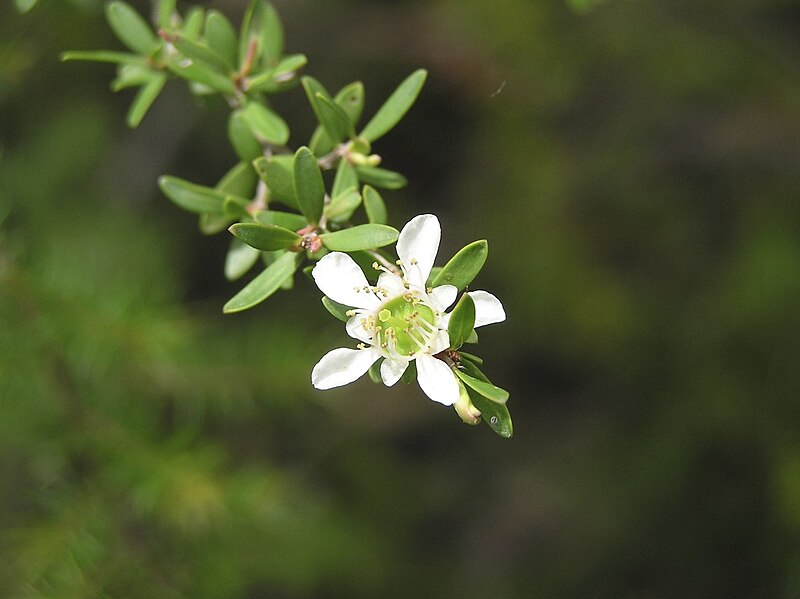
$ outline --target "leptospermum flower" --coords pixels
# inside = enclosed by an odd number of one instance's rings
[[[312,372],[312,384],[319,389],[328,389],[352,383],[366,373],[377,360],[385,358],[379,370],[384,385],[392,386],[400,379],[412,361],[416,361],[418,383],[428,398],[445,405],[453,405],[459,400],[460,383],[448,364],[437,356],[451,347],[447,327],[450,315],[444,311],[454,303],[459,290],[451,284],[427,289],[426,282],[433,267],[441,236],[441,228],[436,216],[427,214],[415,217],[403,227],[397,242],[400,275],[375,263],[381,273],[375,286],[370,285],[362,270],[348,254],[333,252],[323,257],[311,272],[316,284],[325,295],[336,302],[353,307],[347,313],[350,317],[346,324],[346,332],[359,342],[358,349],[340,348],[330,351],[317,363]],[[485,291],[471,291],[470,295],[475,305],[475,327],[505,320],[505,313],[499,299]]]

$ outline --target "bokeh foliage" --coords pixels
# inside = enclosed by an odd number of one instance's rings
[[[161,197],[155,181],[164,171],[212,185],[234,157],[225,140],[224,108],[175,91],[160,98],[136,133],[123,127],[128,100],[107,91],[111,67],[58,64],[59,51],[115,46],[97,3],[43,0],[25,16],[0,8],[0,443],[1,585],[13,597],[338,597],[342,596],[793,597],[800,591],[800,374],[795,364],[800,326],[800,87],[797,6],[784,0],[683,2],[460,2],[278,2],[290,51],[306,52],[317,76],[333,90],[359,76],[373,89],[371,110],[417,65],[430,69],[426,90],[404,124],[381,143],[411,183],[390,208],[399,218],[436,206],[450,255],[465,238],[488,237],[491,251],[480,284],[498,293],[510,320],[488,332],[487,355],[515,397],[515,439],[508,442],[468,429],[410,388],[377,389],[368,383],[322,394],[311,389],[307,374],[321,354],[342,341],[312,285],[243,315],[222,316],[220,308],[233,289],[220,272],[227,241],[201,237],[192,221]],[[280,99],[281,113],[310,118],[300,89]],[[230,0],[213,5],[236,17],[244,4]],[[577,15],[569,6],[594,8]]]

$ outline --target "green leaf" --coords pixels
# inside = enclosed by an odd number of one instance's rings
[[[483,359],[476,355],[459,350],[459,355],[475,365],[479,365],[483,364]],[[475,378],[480,378],[479,376]],[[467,372],[470,374],[472,373]]]
[[[459,368],[461,370],[466,374],[478,380],[488,383],[490,383],[489,379],[482,373],[478,367],[483,361],[478,357],[478,362],[469,357],[472,355],[460,351],[458,352],[461,357]],[[473,358],[477,358],[475,355]]]
[[[350,318],[346,312],[352,308],[332,300],[326,296],[322,296],[322,302],[326,309],[335,317],[343,322],[347,322]]]
[[[195,6],[188,10],[184,20],[183,25],[180,30],[180,34],[185,38],[191,40],[196,40],[199,36],[202,30],[205,21],[204,17],[205,13],[201,7]]]
[[[83,61],[91,61],[122,64],[127,64],[146,65],[146,61],[141,56],[134,54],[119,52],[101,50],[99,51],[68,51],[61,54],[60,57],[61,61],[68,61],[72,60]]]
[[[196,60],[175,56],[166,63],[169,70],[178,76],[192,82],[202,84],[220,93],[232,96],[236,96],[236,88],[231,78],[223,74],[216,68],[203,61]]]
[[[172,43],[184,56],[192,61],[199,63],[206,69],[214,71],[221,75],[226,76],[230,74],[232,70],[225,57],[219,54],[210,47],[184,37],[179,36],[175,36]]]
[[[460,250],[443,268],[431,283],[435,287],[445,284],[455,285],[459,291],[463,290],[475,277],[479,273],[485,262],[488,254],[488,244],[486,240],[480,240],[469,244]]]
[[[229,69],[231,70],[235,69],[237,61],[237,42],[236,33],[232,25],[225,15],[216,10],[211,9],[207,14],[205,26],[205,35],[208,46],[214,53],[222,58]]]
[[[294,163],[294,155],[276,155],[266,159],[262,157],[254,161],[253,164],[260,177],[268,186],[271,199],[285,204],[293,208],[299,208],[294,189],[294,177],[293,173]]]
[[[363,201],[365,209],[369,222],[375,224],[384,224],[387,220],[387,210],[384,202],[378,191],[366,184],[363,189]]]
[[[354,82],[344,87],[338,92],[334,98],[334,102],[343,109],[353,127],[357,125],[362,113],[364,105],[364,85],[360,82]]]
[[[255,249],[263,251],[274,251],[283,249],[287,249],[298,244],[303,239],[291,230],[272,224],[250,223],[238,223],[231,226],[229,230],[234,236]]]
[[[356,171],[361,181],[375,187],[392,190],[401,188],[407,185],[407,181],[405,177],[399,173],[378,167],[368,166],[356,166]]]
[[[454,371],[459,378],[469,387],[482,396],[497,404],[505,404],[509,396],[508,392],[490,383],[471,376],[456,368]]]
[[[112,91],[117,92],[125,88],[143,86],[162,76],[161,74],[155,72],[144,64],[119,64],[117,70],[117,77],[112,81],[111,86]]]
[[[123,44],[133,51],[140,54],[149,55],[157,48],[160,43],[148,24],[131,6],[119,0],[115,0],[106,5],[106,17],[111,28]]]
[[[236,219],[244,218],[249,216],[247,209],[249,202],[248,200],[231,195],[226,195],[223,204],[223,212],[229,217]]]
[[[24,14],[30,11],[36,4],[38,0],[16,0],[15,2],[17,11]]]
[[[416,380],[417,376],[416,361],[411,361],[403,374],[400,379],[402,383],[407,384],[411,384]]]
[[[331,193],[334,198],[345,192],[357,187],[359,182],[354,167],[346,160],[341,160],[338,165]]]
[[[474,406],[480,411],[483,419],[493,431],[503,438],[511,438],[513,434],[513,427],[511,417],[506,405],[493,402],[487,399],[470,389],[468,389],[469,394]]]
[[[324,213],[331,222],[338,223],[345,222],[350,219],[353,213],[361,203],[362,199],[360,193],[355,189],[351,189],[333,198],[329,204],[324,209]]]
[[[427,77],[427,71],[419,69],[406,78],[391,95],[365,127],[360,135],[373,142],[392,129],[402,118],[414,103]]]
[[[225,200],[225,194],[211,188],[195,184],[173,176],[163,176],[158,179],[159,186],[164,194],[178,206],[188,211],[196,213],[205,213],[222,214]]]
[[[475,322],[475,307],[474,302],[468,294],[464,293],[451,313],[448,324],[448,334],[450,338],[450,349],[457,349],[461,347],[474,328]]]
[[[260,252],[237,239],[232,239],[230,247],[226,257],[224,269],[225,276],[228,280],[233,281],[238,279],[246,273],[257,262]]]
[[[257,276],[237,294],[224,305],[223,313],[234,313],[248,309],[263,301],[276,292],[285,281],[289,277],[295,272],[302,258],[300,254],[292,252],[286,252]]]
[[[166,83],[167,79],[166,75],[162,74],[157,74],[149,82],[142,86],[133,101],[127,114],[126,120],[129,127],[134,128],[138,126],[146,113],[158,96]]]
[[[301,147],[295,154],[293,171],[295,196],[300,210],[311,224],[317,224],[322,214],[324,202],[325,190],[323,178],[315,157],[307,147]]]
[[[302,215],[278,211],[266,210],[268,211],[261,211],[256,214],[256,221],[265,224],[273,224],[292,231],[296,231],[305,228],[308,224]]]
[[[265,71],[259,73],[251,77],[247,82],[247,91],[276,92],[296,82],[295,77],[297,71],[307,63],[307,57],[302,54],[294,54],[281,59],[277,65]]]
[[[476,344],[480,341],[479,340],[478,336],[475,330],[473,330],[470,335],[465,341],[465,343],[470,344]]]
[[[283,53],[283,29],[276,11],[269,3],[262,0],[253,0],[248,8],[242,23],[242,28],[239,43],[239,64],[243,65],[247,59],[248,52],[252,43],[256,43],[256,49],[252,66],[254,70],[261,62],[273,67]]]
[[[252,166],[246,162],[239,162],[227,172],[215,187],[218,191],[240,197],[252,197],[257,180],[257,176]]]
[[[344,139],[349,124],[347,116],[342,109],[335,104],[327,91],[319,81],[309,76],[303,76],[301,82],[312,109],[318,121],[325,131],[330,142],[336,143]]]
[[[178,17],[176,8],[177,0],[160,0],[158,4],[158,23],[161,28],[168,31],[173,29],[174,25],[174,20]]]
[[[289,136],[289,128],[283,119],[271,110],[258,102],[250,100],[242,111],[242,113],[251,130],[258,140],[265,143],[281,146],[287,143]]]
[[[242,161],[249,162],[263,156],[263,148],[252,132],[249,123],[240,110],[231,112],[228,122],[228,138],[237,155]]]
[[[392,227],[386,225],[370,224],[364,224],[339,231],[320,235],[320,237],[327,248],[334,251],[342,251],[346,252],[369,249],[386,246],[396,241],[399,235],[398,231]]]
[[[212,235],[220,232],[226,229],[234,219],[232,219],[223,213],[204,213],[199,215],[199,228],[202,233],[206,235]]]

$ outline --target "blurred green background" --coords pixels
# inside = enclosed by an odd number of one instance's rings
[[[127,130],[123,120],[131,95],[110,93],[111,65],[57,62],[63,49],[118,48],[96,0],[44,0],[25,17],[4,1],[0,17],[0,596],[61,598],[462,597],[674,598],[800,596],[800,5],[788,0],[609,0],[583,12],[579,0],[274,1],[285,23],[288,51],[309,54],[309,72],[333,90],[356,78],[366,82],[368,115],[407,73],[420,66],[430,69],[428,84],[410,114],[376,149],[411,181],[408,189],[386,195],[394,225],[426,210],[443,220],[442,260],[472,239],[489,238],[490,260],[475,285],[495,292],[507,306],[508,321],[480,333],[487,374],[510,391],[516,437],[508,441],[461,423],[455,413],[427,400],[415,385],[387,389],[364,382],[324,393],[310,387],[309,371],[323,353],[344,343],[344,330],[321,306],[317,289],[301,276],[296,289],[241,315],[222,316],[221,305],[240,288],[221,275],[227,238],[200,236],[195,220],[160,195],[155,179],[164,172],[211,185],[236,161],[225,136],[225,106],[192,98],[181,83],[168,87],[138,130]],[[293,128],[294,148],[309,139],[311,111],[297,88],[274,102]],[[239,21],[243,0],[206,2]]]

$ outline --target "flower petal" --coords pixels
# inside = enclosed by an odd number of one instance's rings
[[[507,317],[500,301],[494,295],[485,291],[480,290],[468,292],[474,302],[476,315],[474,328],[490,324],[504,321]]]
[[[460,394],[459,386],[455,375],[444,362],[428,355],[420,355],[416,360],[417,364],[418,382],[424,393],[432,400],[445,405],[453,405],[458,401]]]
[[[400,379],[408,367],[409,361],[407,360],[397,360],[388,358],[383,361],[380,371],[383,383],[387,386],[392,386]]]
[[[373,333],[370,331],[364,328],[363,324],[366,318],[363,314],[357,314],[349,319],[346,324],[346,331],[349,336],[365,343],[372,344],[373,342]]]
[[[321,259],[312,271],[312,275],[317,285],[322,292],[331,299],[347,306],[362,308],[376,308],[379,304],[379,299],[370,291],[364,288],[370,289],[370,285],[361,269],[350,256],[341,252],[332,252]]]
[[[452,305],[456,298],[458,291],[456,287],[452,285],[442,285],[433,289],[428,295],[435,303],[434,309],[441,312],[445,310]]]
[[[401,277],[393,273],[383,272],[378,279],[377,287],[387,292],[388,298],[381,296],[382,300],[405,294],[407,290],[404,285],[403,281]]]
[[[410,283],[424,290],[427,279],[433,266],[440,242],[441,230],[437,216],[427,214],[415,217],[405,225],[400,233],[396,247],[405,272]]]
[[[312,372],[312,383],[315,388],[323,390],[341,386],[353,382],[363,375],[381,355],[375,347],[363,350],[357,350],[345,348],[338,348],[329,352],[317,363]]]

